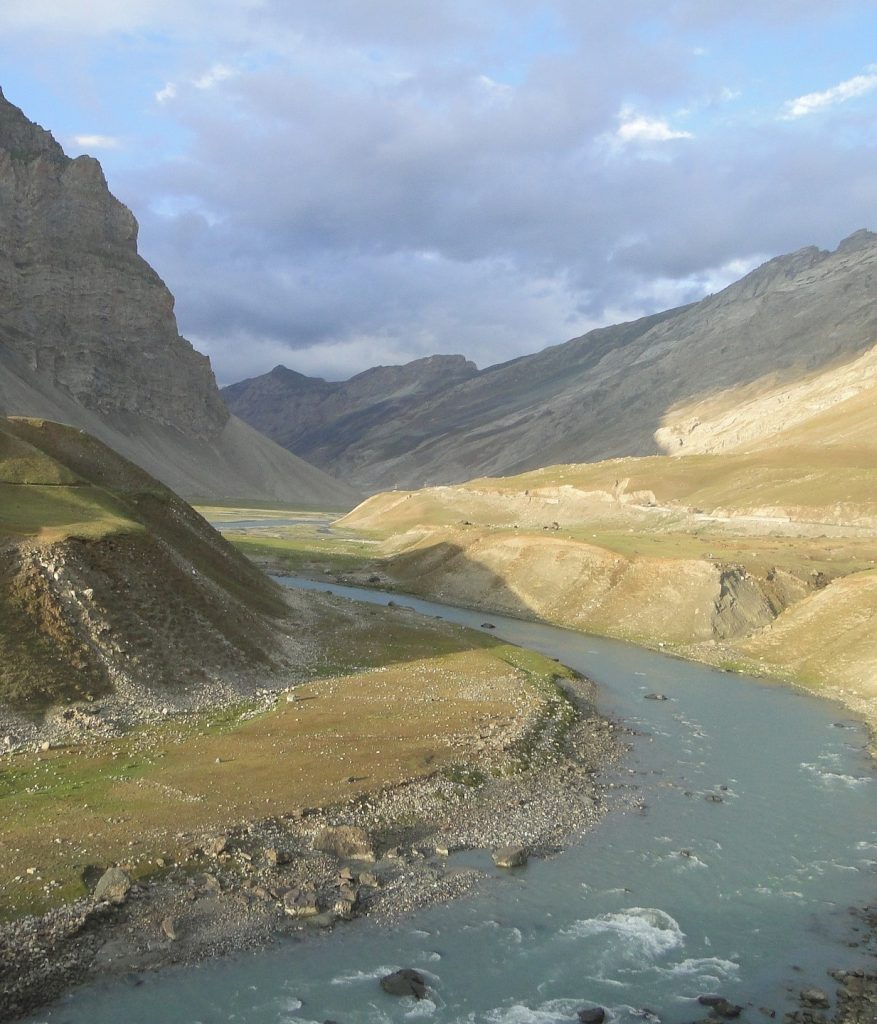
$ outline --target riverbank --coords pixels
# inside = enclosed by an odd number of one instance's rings
[[[486,722],[468,742],[463,736],[452,761],[420,777],[361,793],[353,800],[322,806],[299,807],[223,829],[189,833],[184,853],[139,876],[125,870],[103,899],[92,895],[38,917],[24,917],[0,927],[0,1019],[15,1019],[60,996],[67,988],[101,976],[127,976],[260,946],[288,934],[331,928],[363,913],[389,921],[419,906],[456,897],[469,890],[481,873],[454,863],[455,851],[520,846],[531,856],[545,856],[595,825],[612,805],[632,804],[636,794],[600,782],[599,773],[618,760],[624,749],[623,730],[595,714],[593,685],[566,672],[555,692],[532,702],[512,728]]]

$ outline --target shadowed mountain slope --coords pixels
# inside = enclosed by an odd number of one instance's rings
[[[748,400],[856,359],[877,342],[877,305],[874,301],[877,266],[877,234],[859,230],[830,253],[811,247],[771,260],[728,288],[695,304],[627,323],[592,331],[582,337],[448,383],[444,387],[387,405],[376,399],[371,409],[340,410],[302,403],[303,382],[285,395],[260,377],[224,391],[230,408],[302,455],[368,489],[452,483],[477,476],[516,473],[546,465],[661,452],[655,435],[678,410],[747,388]],[[782,423],[782,416],[764,422],[759,434],[767,436]],[[294,442],[286,438],[284,424],[295,421]]]

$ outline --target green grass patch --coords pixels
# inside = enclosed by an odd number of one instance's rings
[[[141,526],[131,519],[123,505],[105,491],[88,485],[58,486],[37,484],[23,485],[0,482],[0,533],[17,537],[39,536],[49,534],[52,540],[72,536],[94,539],[116,532],[141,530]]]
[[[529,665],[518,650],[435,622],[421,630],[397,629],[391,622],[385,631],[399,656],[423,658],[300,685],[295,702],[240,703],[203,714],[165,720],[89,746],[14,755],[0,762],[0,918],[39,912],[85,893],[86,871],[120,862],[138,878],[160,870],[155,858],[181,862],[194,832],[223,831],[236,824],[301,807],[331,804],[411,778],[447,769],[463,785],[481,785],[483,772],[448,763],[453,753],[445,738],[481,727],[477,723],[513,715],[517,696],[532,685],[530,676],[508,680],[509,657]],[[450,655],[435,655],[441,629]],[[372,631],[377,639],[386,623],[376,622]]]
[[[379,554],[379,545],[369,539],[332,535],[328,536],[312,527],[268,528],[244,532],[236,531],[223,532],[225,537],[240,551],[251,559],[294,573],[303,573],[310,569],[328,569],[336,573],[361,571],[368,567]]]
[[[488,780],[488,775],[474,766],[458,763],[443,767],[441,774],[453,783],[471,788],[478,788],[484,785]]]

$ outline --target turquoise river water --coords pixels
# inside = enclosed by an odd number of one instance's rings
[[[834,991],[827,969],[864,965],[851,906],[873,902],[877,877],[877,786],[863,726],[837,706],[790,690],[562,629],[393,596],[396,601],[477,629],[486,618],[496,626],[492,635],[544,652],[586,674],[600,684],[600,708],[643,734],[613,781],[636,785],[647,810],[612,813],[598,829],[562,854],[509,873],[493,869],[487,853],[466,855],[485,870],[485,879],[472,897],[418,912],[391,929],[360,920],[329,934],[281,942],[266,951],[142,977],[142,983],[108,982],[82,989],[32,1019],[53,1024],[268,1024],[429,1022],[433,1024],[545,1024],[574,1020],[577,1007],[598,1004],[608,1008],[610,1022],[660,1021],[677,1024],[706,1017],[695,997],[715,991],[747,1007],[741,1021],[767,1020],[758,1008],[776,1009],[779,1021],[806,982]],[[383,995],[377,978],[400,966],[415,966],[427,976],[431,997],[420,1002]],[[335,594],[385,604],[389,594],[332,586]],[[283,579],[287,585],[326,590],[325,584]],[[665,702],[643,699],[654,690],[669,696]]]

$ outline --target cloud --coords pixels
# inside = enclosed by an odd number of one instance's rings
[[[172,82],[167,82],[160,90],[156,91],[154,95],[155,99],[158,103],[162,104],[176,97],[178,92],[178,87],[176,83]]]
[[[121,146],[121,141],[118,137],[98,134],[82,134],[74,136],[72,141],[77,147],[85,149],[102,149],[107,150],[116,149]]]
[[[692,133],[684,130],[672,129],[666,121],[635,114],[632,110],[624,109],[619,116],[621,122],[615,134],[616,138],[622,143],[635,142],[664,142],[681,139],[693,139]]]
[[[212,88],[221,82],[233,77],[237,72],[233,68],[220,63],[216,63],[208,71],[197,77],[192,80],[194,87],[200,90],[207,90]]]
[[[877,141],[868,128],[815,117],[812,132],[793,131],[774,120],[789,92],[775,91],[812,57],[813,37],[838,40],[839,8],[856,11],[859,36],[877,19],[857,0],[676,0],[657,9],[654,0],[589,5],[578,0],[450,0],[428,5],[391,0],[90,0],[88,19],[68,0],[6,0],[0,6],[0,47],[8,95],[39,122],[71,141],[82,124],[100,125],[125,145],[101,153],[110,186],[141,220],[140,249],[173,290],[181,329],[210,354],[223,383],[284,363],[307,372],[342,378],[378,362],[402,361],[435,352],[462,352],[483,366],[581,334],[590,327],[690,301],[728,281],[759,255],[786,252],[810,243],[826,246],[868,222],[877,206]],[[759,44],[740,49],[741,32]]]
[[[90,0],[86,3],[74,3],[69,0],[3,0],[0,10],[0,32],[68,33],[82,38],[158,29],[166,34],[182,32],[203,35],[205,26],[225,23],[235,27],[253,11],[262,8],[263,0],[122,0]]]
[[[870,65],[864,74],[857,75],[823,91],[810,93],[788,101],[784,108],[783,119],[792,120],[800,118],[864,95],[877,88],[877,65]]]
[[[222,63],[216,63],[206,71],[188,80],[188,84],[201,91],[206,91],[212,89],[222,82],[232,78],[239,73],[236,69]],[[162,88],[154,93],[155,100],[160,104],[164,104],[178,97],[180,90],[179,83],[169,80]]]

